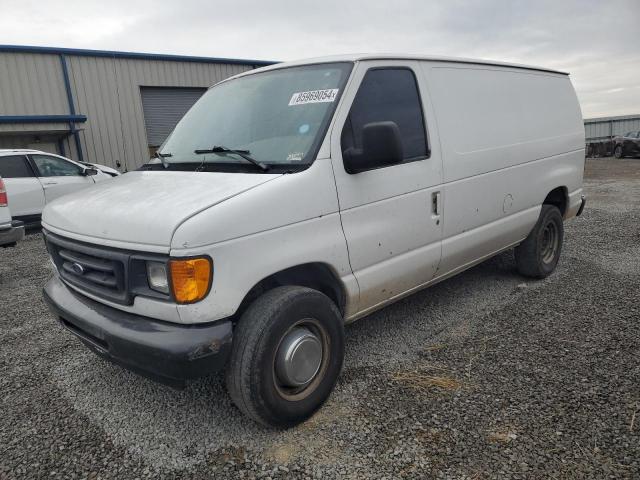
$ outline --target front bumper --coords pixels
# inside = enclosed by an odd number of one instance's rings
[[[177,388],[183,387],[186,380],[205,376],[223,368],[230,353],[232,340],[232,324],[230,320],[217,321],[211,324],[197,325],[179,325],[129,313],[110,307],[82,296],[65,285],[55,274],[44,287],[43,295],[50,308],[64,327],[82,340],[89,348],[100,356],[146,377]]]
[[[0,246],[8,246],[15,245],[19,241],[23,239],[25,234],[24,225],[22,221],[14,220],[8,224],[0,226]]]

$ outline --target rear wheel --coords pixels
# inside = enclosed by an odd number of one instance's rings
[[[623,154],[623,150],[621,145],[619,145],[615,147],[614,154],[615,158],[622,158]]]
[[[332,391],[342,366],[344,354],[344,335],[342,318],[336,306],[327,296],[313,289],[293,286],[285,286],[270,290],[252,304],[242,316],[235,329],[233,348],[226,374],[227,387],[231,397],[241,411],[256,421],[271,427],[290,427],[307,419],[323,404]]]
[[[535,278],[545,278],[554,271],[559,260],[563,242],[563,220],[560,211],[556,206],[544,204],[537,223],[526,239],[514,249],[518,271],[523,275]]]

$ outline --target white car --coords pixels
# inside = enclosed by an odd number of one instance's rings
[[[158,158],[142,169],[86,191],[62,198],[45,207],[43,222],[46,244],[58,271],[45,286],[44,295],[56,317],[98,355],[172,385],[225,368],[229,394],[243,413],[268,426],[290,426],[306,419],[323,404],[335,385],[344,359],[344,325],[513,247],[520,274],[541,279],[555,271],[563,241],[563,221],[580,214],[583,208],[584,130],[579,104],[568,74],[540,68],[474,60],[400,55],[353,55],[279,64],[247,72],[211,87],[184,117],[160,149]]]
[[[13,220],[11,214],[8,203],[8,197],[3,179],[0,176],[0,247],[16,246],[17,242],[24,238],[24,223],[18,220]]]
[[[44,206],[51,201],[59,197],[93,185],[99,182],[110,179],[119,174],[117,170],[103,166],[77,162],[61,156],[36,150],[20,149],[0,149],[0,175],[4,178],[7,194],[11,197],[13,219],[23,220],[27,224],[38,224]]]

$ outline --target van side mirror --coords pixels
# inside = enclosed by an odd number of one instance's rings
[[[346,149],[343,153],[343,158],[345,169],[348,173],[353,174],[368,170],[384,167],[401,163],[403,159],[403,148],[399,129],[396,123],[391,121],[383,121],[370,123],[363,125],[362,138],[362,149],[350,148]]]
[[[98,174],[98,170],[94,168],[87,168],[83,170],[83,175],[86,176],[93,176]]]

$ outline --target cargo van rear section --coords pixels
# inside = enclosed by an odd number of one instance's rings
[[[582,187],[584,164],[584,129],[578,101],[567,74],[517,68],[424,62],[423,66],[433,100],[442,151],[444,220],[441,270],[445,272],[457,269],[518,243],[527,235],[538,218],[541,207],[545,202],[556,205],[565,219],[575,216],[582,202]]]

